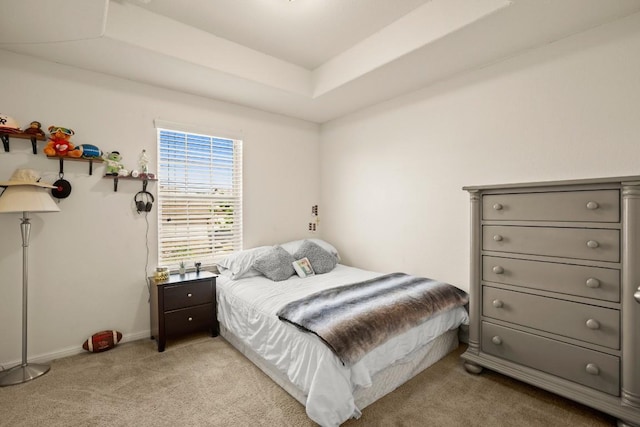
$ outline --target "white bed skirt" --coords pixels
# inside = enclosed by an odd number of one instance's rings
[[[374,375],[372,379],[373,383],[371,387],[365,388],[357,388],[354,395],[356,405],[359,411],[397,388],[457,348],[459,343],[458,338],[458,328],[446,332],[422,347],[417,349],[404,358]],[[306,404],[306,395],[292,384],[285,375],[277,370],[231,332],[221,323],[220,328],[220,334],[275,382],[302,404]]]

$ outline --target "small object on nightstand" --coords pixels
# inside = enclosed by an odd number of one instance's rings
[[[196,274],[199,275],[201,266],[201,262],[197,262],[194,264],[196,269]]]
[[[161,282],[169,279],[169,269],[166,267],[157,267],[154,276],[154,280],[157,282]]]

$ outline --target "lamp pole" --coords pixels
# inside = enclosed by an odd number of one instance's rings
[[[42,364],[27,363],[27,327],[28,317],[27,313],[28,301],[28,251],[31,226],[29,212],[23,211],[20,225],[22,237],[23,259],[22,321],[22,358],[21,365],[16,366],[4,372],[0,372],[0,386],[8,386],[23,383],[31,380],[43,375],[49,371],[50,365]]]
[[[22,367],[27,367],[27,332],[28,318],[27,314],[28,300],[28,251],[30,236],[31,225],[30,220],[29,213],[23,210],[23,216],[21,220],[22,247],[23,249],[23,288],[22,303],[23,303],[22,312]]]
[[[57,188],[52,185],[40,182],[40,178],[36,171],[29,169],[17,169],[9,181],[0,181],[0,187],[4,188],[0,195],[0,213],[22,213],[20,226],[22,241],[23,256],[22,283],[22,355],[21,364],[9,369],[0,372],[0,387],[23,383],[41,376],[49,371],[50,366],[45,364],[31,364],[27,363],[28,331],[28,252],[31,228],[30,213],[60,212],[60,208],[56,204],[47,190]]]

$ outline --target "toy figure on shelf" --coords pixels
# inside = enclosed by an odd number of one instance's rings
[[[49,141],[44,149],[44,153],[48,156],[55,156],[62,157],[67,156],[68,152],[76,147],[69,140],[74,133],[72,129],[56,126],[50,126],[48,129],[51,136],[50,137]]]
[[[103,153],[97,146],[89,144],[80,144],[73,149],[68,152],[68,156],[75,158],[94,159],[103,158]]]
[[[45,132],[41,129],[41,123],[37,121],[32,121],[29,126],[29,127],[24,130],[23,133],[35,136],[39,136],[43,137],[45,136]]]
[[[106,175],[115,176],[124,176],[128,175],[128,173],[121,162],[122,157],[118,151],[107,153],[103,157],[106,164]]]
[[[140,171],[139,172],[145,177],[148,173],[148,169],[149,159],[146,153],[146,150],[143,149],[140,155],[139,160]]]

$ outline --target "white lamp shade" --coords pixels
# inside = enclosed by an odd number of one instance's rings
[[[33,212],[58,212],[60,209],[50,194],[50,189],[29,185],[16,185],[7,187],[0,196],[0,213]]]

